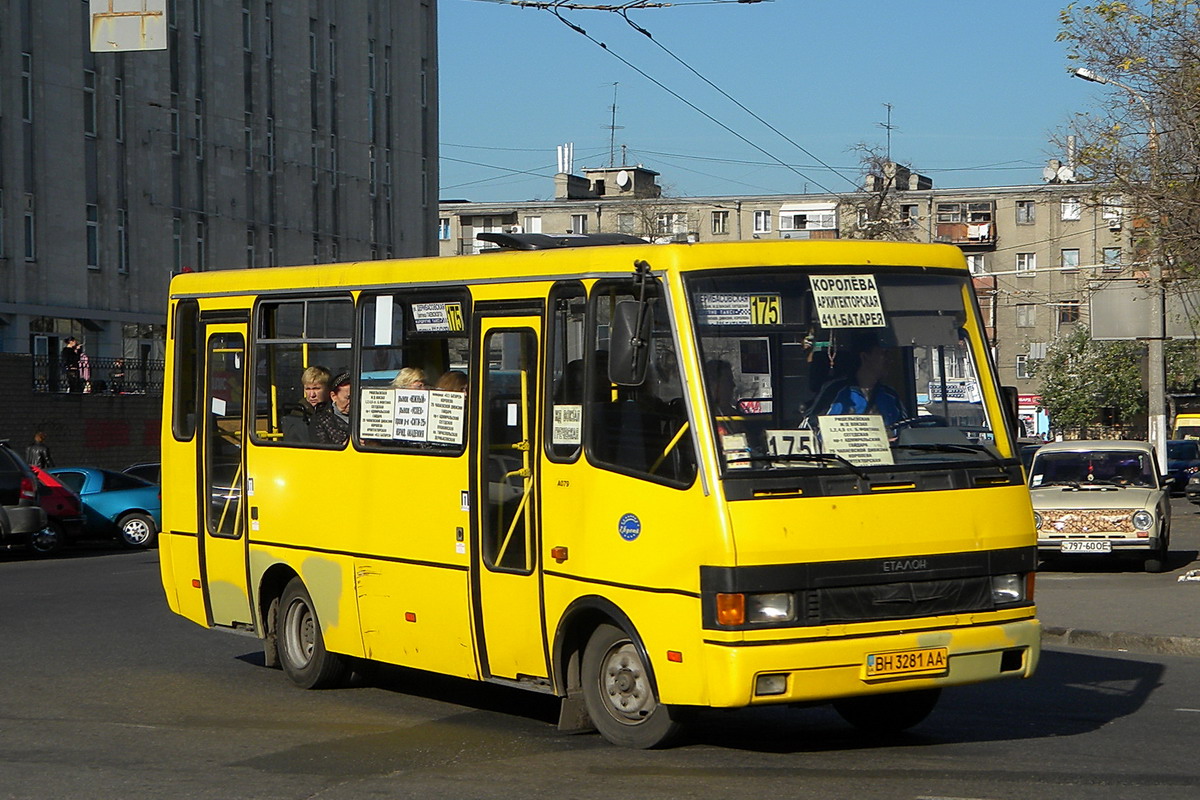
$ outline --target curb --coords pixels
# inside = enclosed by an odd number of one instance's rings
[[[1162,635],[1122,632],[1106,632],[1058,627],[1044,627],[1042,637],[1043,645],[1057,645],[1087,649],[1106,650],[1151,654],[1162,654],[1200,656],[1200,638],[1187,636]]]

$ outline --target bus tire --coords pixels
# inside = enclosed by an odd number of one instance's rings
[[[833,707],[845,721],[864,732],[876,735],[894,734],[908,729],[923,721],[933,710],[940,696],[940,688],[876,695],[859,696],[840,699],[833,702]]]
[[[656,688],[635,642],[621,628],[603,623],[592,634],[585,648],[581,666],[582,687],[587,711],[598,732],[612,744],[637,749],[648,749],[667,745],[678,733],[681,725],[672,718],[672,708],[658,702]]]
[[[320,624],[310,596],[300,578],[295,576],[287,585],[280,598],[277,623],[277,646],[280,665],[289,679],[299,687],[307,689],[319,689],[332,687],[341,684],[348,672],[347,658],[326,650]]]

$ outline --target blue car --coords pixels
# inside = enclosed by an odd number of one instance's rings
[[[80,496],[85,518],[82,535],[89,537],[115,537],[128,547],[149,548],[155,544],[161,525],[161,496],[159,487],[139,478],[114,471],[88,467],[68,467],[48,470],[56,478]]]
[[[1188,439],[1184,440],[1171,440],[1167,442],[1167,448],[1168,462],[1167,475],[1172,478],[1172,483],[1169,488],[1171,493],[1176,495],[1184,494],[1189,480],[1192,476],[1200,472],[1200,440]]]

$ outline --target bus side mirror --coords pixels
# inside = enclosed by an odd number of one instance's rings
[[[1019,400],[1018,391],[1015,386],[1001,386],[1001,396],[1006,424],[1011,436],[1015,439],[1023,435],[1019,418]]]
[[[623,386],[641,386],[645,380],[649,358],[650,313],[646,304],[636,301],[621,301],[616,304],[611,325],[610,340],[609,379],[612,383]]]

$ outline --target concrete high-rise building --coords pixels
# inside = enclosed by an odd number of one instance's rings
[[[437,253],[437,63],[436,0],[167,0],[167,50],[91,53],[88,0],[0,0],[0,352],[44,354],[46,376],[52,378],[61,340],[76,335],[94,359],[160,359],[168,280],[177,272],[428,255]]]

